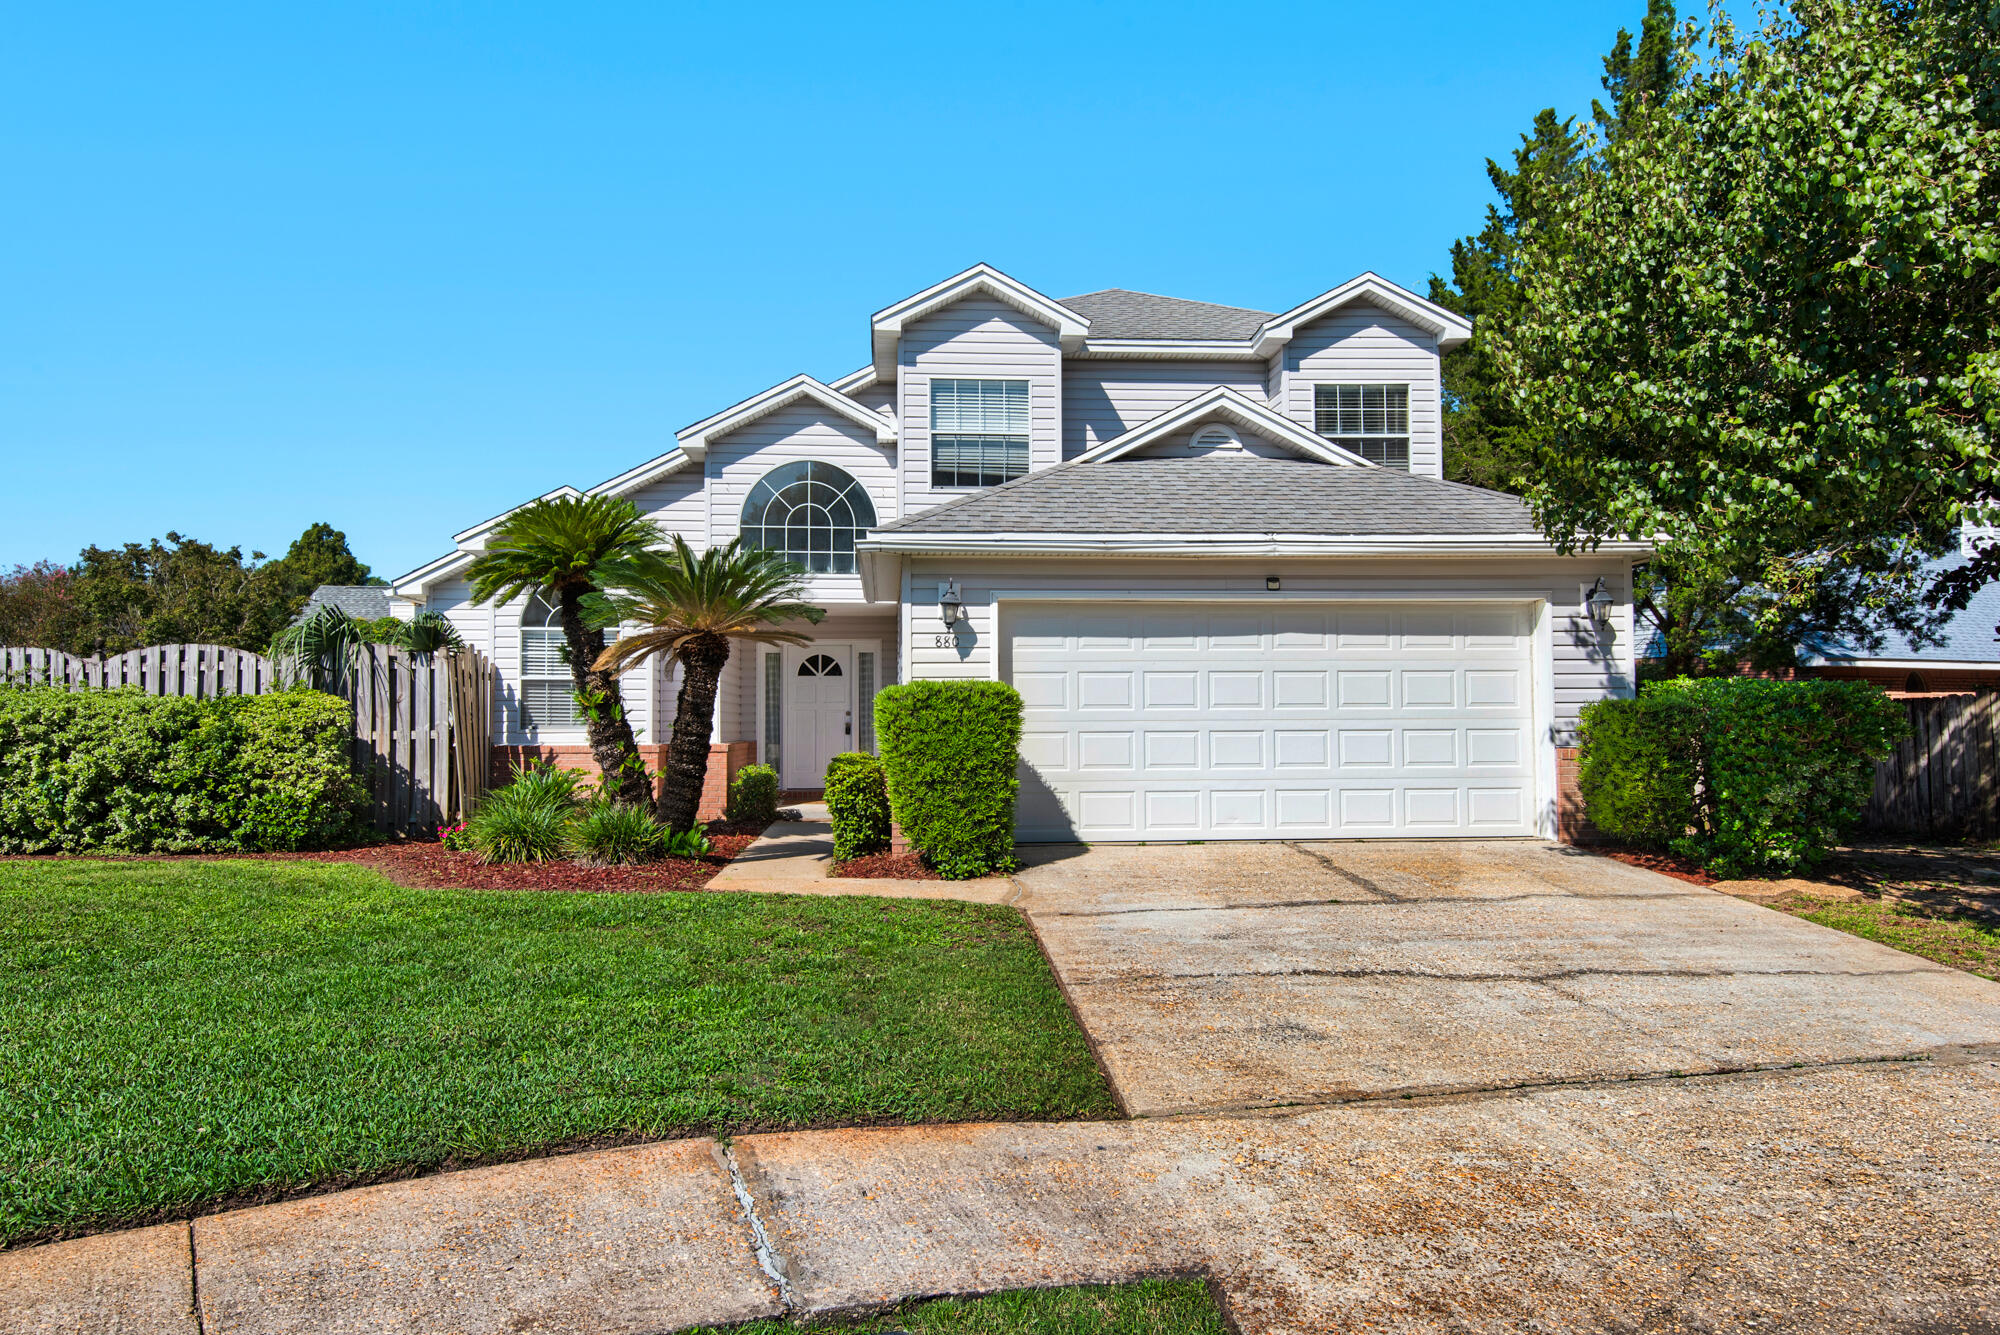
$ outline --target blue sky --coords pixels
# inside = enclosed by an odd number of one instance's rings
[[[1508,152],[1537,109],[1587,110],[1612,34],[1638,24],[1643,3],[1413,4],[925,6],[644,5],[14,6],[0,57],[0,444],[0,566],[176,531],[277,554],[310,521],[333,522],[379,574],[394,575],[448,549],[450,533],[563,482],[586,486],[666,450],[676,428],[799,371],[830,378],[865,362],[867,313],[981,259],[1055,296],[1114,286],[1279,310],[1368,268],[1419,290],[1489,202],[1483,159]]]

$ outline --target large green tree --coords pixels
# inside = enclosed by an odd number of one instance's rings
[[[513,512],[494,531],[467,571],[473,602],[510,602],[530,593],[542,597],[555,608],[564,639],[575,698],[584,719],[586,735],[606,793],[621,805],[650,806],[650,785],[623,702],[617,671],[598,665],[606,645],[603,623],[585,617],[585,600],[601,593],[600,566],[640,556],[662,536],[630,501],[606,495],[541,499]]]
[[[659,658],[682,666],[682,679],[660,798],[659,819],[673,830],[693,827],[706,775],[720,677],[735,644],[804,644],[810,639],[795,623],[816,624],[825,610],[807,602],[805,573],[778,552],[744,545],[742,538],[698,554],[677,534],[671,549],[604,564],[601,574],[612,591],[595,608],[596,619],[637,623],[641,628],[604,651],[597,666],[611,673],[639,663]]]
[[[1915,615],[1891,596],[1921,555],[1942,551],[1995,494],[1994,427],[2000,424],[2000,219],[1995,209],[1996,140],[1987,87],[2000,11],[1963,0],[1810,0],[1785,13],[1765,12],[1747,36],[1719,19],[1700,48],[1683,38],[1680,75],[1661,99],[1629,107],[1615,134],[1595,133],[1582,168],[1523,231],[1514,259],[1523,302],[1490,351],[1514,407],[1539,425],[1525,493],[1543,528],[1564,550],[1584,549],[1602,537],[1660,537],[1667,588],[1751,590],[1751,637],[1786,635],[1846,579],[1893,618]]]

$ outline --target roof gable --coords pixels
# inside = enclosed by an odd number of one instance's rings
[[[1308,460],[1347,467],[1374,468],[1378,466],[1308,430],[1291,419],[1231,387],[1221,386],[1207,391],[1129,431],[1078,455],[1076,462],[1104,462],[1128,456],[1206,422],[1216,419],[1245,429]]]
[[[987,264],[982,263],[877,312],[871,319],[873,346],[872,367],[877,376],[886,380],[894,375],[898,345],[905,329],[918,320],[974,295],[988,295],[1055,329],[1064,353],[1079,350],[1091,322],[1087,317],[1032,289]]]
[[[1378,306],[1436,335],[1441,349],[1464,343],[1471,335],[1471,324],[1463,317],[1402,288],[1369,271],[1286,312],[1268,319],[1252,338],[1253,351],[1259,356],[1270,356],[1295,336],[1301,328],[1350,304],[1365,303]]]
[[[676,433],[682,449],[693,459],[705,458],[708,443],[802,399],[811,401],[865,429],[872,430],[879,444],[893,444],[899,436],[895,420],[873,410],[810,376],[801,374]]]

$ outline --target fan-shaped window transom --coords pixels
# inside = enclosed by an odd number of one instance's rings
[[[815,461],[797,461],[771,470],[752,489],[743,508],[741,528],[746,544],[777,551],[810,573],[852,573],[855,568],[855,541],[877,523],[873,504],[861,484],[841,468]]]

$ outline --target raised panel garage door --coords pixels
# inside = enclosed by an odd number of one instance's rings
[[[1025,702],[1018,832],[1026,840],[1483,836],[1534,833],[1530,609],[1512,604],[1337,605],[1250,612],[1224,605],[1120,603],[1013,605],[1004,619],[1012,680]]]

